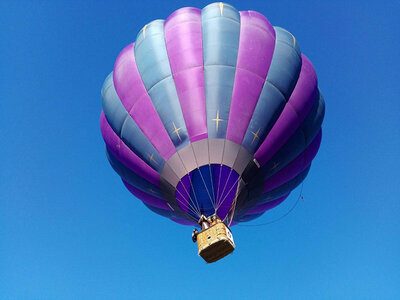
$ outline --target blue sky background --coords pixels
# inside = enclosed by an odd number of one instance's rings
[[[265,227],[233,227],[237,248],[234,254],[215,264],[207,265],[197,255],[196,245],[190,241],[191,227],[181,226],[152,213],[130,195],[107,162],[99,127],[99,115],[101,110],[100,89],[118,54],[127,44],[132,42],[143,25],[154,19],[163,18],[182,6],[205,7],[207,1],[132,1],[113,3],[105,1],[15,1],[0,1],[0,121],[0,299],[201,299],[212,297],[235,299],[400,299],[400,117],[400,3],[396,1],[229,1],[239,10],[255,9],[267,16],[271,23],[285,28],[294,34],[302,50],[314,63],[327,107],[323,130],[322,145],[304,185],[303,198],[292,213],[281,221]],[[265,223],[283,214],[293,205],[299,193],[297,188],[285,203],[251,224]]]

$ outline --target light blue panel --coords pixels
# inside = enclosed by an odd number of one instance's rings
[[[242,145],[252,154],[254,154],[262,143],[280,115],[286,103],[286,100],[282,93],[273,85],[266,81],[264,85],[248,128],[245,135]]]
[[[145,26],[139,33],[136,40],[134,48],[136,62],[143,82],[147,90],[151,89],[154,85],[163,79],[171,75],[170,67],[166,48],[165,44],[163,28],[164,24],[164,20],[155,20]]]
[[[101,89],[102,103],[103,110],[107,120],[113,130],[119,138],[121,136],[121,132],[122,126],[125,120],[129,115],[125,108],[122,104],[115,90],[113,82],[113,72],[111,72],[106,78]]]
[[[273,57],[269,71],[266,80],[279,89],[285,97],[288,100],[297,82],[300,73],[302,62],[300,49],[297,42],[292,34],[285,30],[279,27],[274,27],[276,34],[276,43]]]
[[[176,91],[173,77],[168,77],[159,82],[148,91],[154,105],[173,143],[178,150],[185,146],[190,142],[185,123],[183,117],[180,105]]]
[[[222,9],[219,3],[213,3],[202,9],[202,23],[203,45],[205,85],[208,136],[208,138],[225,138],[228,121],[237,61],[240,32],[240,16],[238,11],[230,5],[223,4]]]
[[[216,65],[204,66],[205,82],[206,108],[207,114],[207,122],[208,138],[225,138],[228,123],[232,93],[235,75],[235,68],[226,66]]]
[[[105,116],[112,129],[131,150],[138,156],[155,170],[160,173],[165,163],[165,161],[154,147],[149,141],[126,110],[118,96],[115,90],[112,73],[106,78],[101,91],[102,97],[102,104]]]
[[[285,29],[278,26],[274,26],[274,29],[276,33],[277,38],[277,40],[279,35],[279,41],[288,45],[296,51],[299,57],[301,54],[301,50],[299,45],[297,41],[293,35],[288,31]]]
[[[132,171],[124,165],[106,148],[106,154],[109,161],[113,169],[118,173],[121,178],[131,185],[140,190],[146,193],[151,192],[151,195],[164,201],[162,194],[159,188],[146,180]]]
[[[174,81],[172,75],[167,52],[164,37],[164,20],[157,20],[148,24],[142,29],[137,38],[134,49],[136,62],[138,69],[146,89],[162,122],[168,133],[173,143],[178,150],[189,144],[189,139],[181,108]]]
[[[287,31],[279,27],[274,27],[276,34],[276,42],[270,68],[259,99],[242,144],[250,153],[254,154],[265,139],[274,124],[280,115],[294,88],[298,79],[302,65],[301,54],[299,47],[293,36]]]
[[[240,19],[238,10],[232,6],[226,3],[216,2],[208,5],[203,8],[201,14],[202,12],[202,17],[209,19],[210,19],[222,16],[221,15],[232,20],[237,21]]]
[[[283,168],[305,150],[319,132],[323,120],[325,109],[325,105],[321,92],[320,95],[319,100],[316,101],[311,111],[304,121],[296,131],[277,153],[262,167],[263,175],[264,180],[265,180],[273,175]],[[280,164],[276,166],[277,162]]]

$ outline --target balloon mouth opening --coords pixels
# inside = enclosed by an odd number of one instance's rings
[[[181,178],[176,188],[175,197],[181,209],[194,218],[198,218],[202,215],[209,216],[216,214],[222,221],[226,217],[237,195],[240,178],[239,174],[229,166],[218,164],[207,164],[193,170]]]

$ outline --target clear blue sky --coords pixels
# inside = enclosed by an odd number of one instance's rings
[[[303,52],[313,61],[326,102],[322,145],[304,185],[304,199],[288,217],[267,227],[233,227],[237,249],[234,254],[215,264],[207,265],[197,255],[196,245],[190,240],[191,228],[179,225],[152,213],[130,195],[107,162],[99,127],[99,116],[101,109],[100,88],[121,49],[133,41],[143,25],[154,19],[163,18],[182,6],[203,7],[210,2],[202,1],[90,1],[0,1],[0,97],[1,142],[0,147],[0,299],[203,299],[207,298],[252,299],[400,299],[400,116],[400,3],[395,1],[289,1],[232,0],[228,2],[240,10],[256,10],[266,15],[272,24],[286,28],[294,34]],[[297,188],[282,206],[252,223],[268,222],[288,210],[300,192]]]

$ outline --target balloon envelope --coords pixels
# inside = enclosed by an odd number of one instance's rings
[[[292,34],[281,28],[272,26],[262,14],[254,11],[239,11],[226,3],[213,3],[202,9],[188,7],[177,10],[165,20],[156,20],[144,26],[133,43],[124,48],[117,58],[113,71],[105,80],[102,90],[103,111],[100,120],[101,131],[106,144],[107,157],[114,170],[119,174],[128,190],[154,212],[181,224],[195,224],[201,214],[208,215],[215,213],[222,219],[229,217],[236,223],[252,220],[282,202],[305,178],[321,143],[321,128],[325,107],[323,98],[318,88],[316,73],[310,61],[301,53],[298,43]]]

